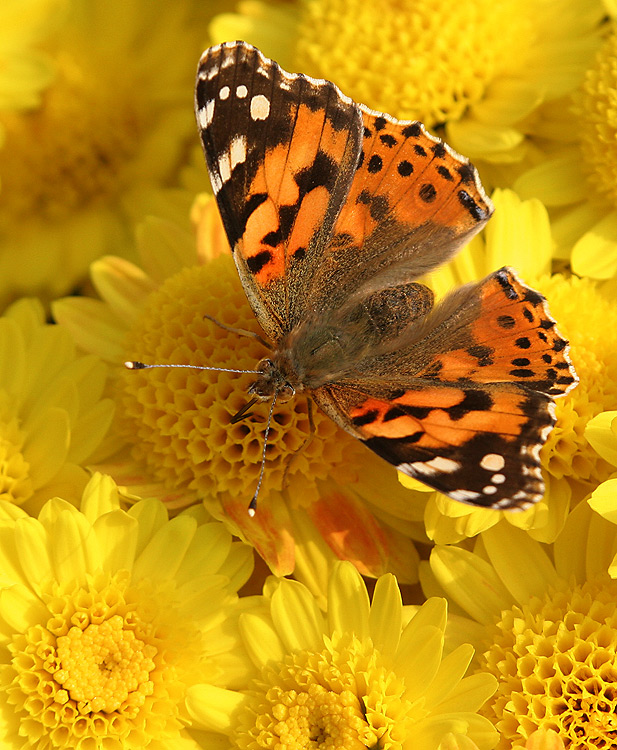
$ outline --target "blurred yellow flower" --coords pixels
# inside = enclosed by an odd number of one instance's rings
[[[536,729],[556,731],[568,750],[614,747],[616,740],[614,720],[617,675],[614,666],[617,655],[617,583],[606,573],[617,550],[617,527],[592,512],[585,502],[575,507],[553,547],[540,545],[523,532],[503,523],[483,533],[473,552],[461,548],[437,546],[420,574],[426,595],[447,595],[454,611],[464,613],[475,622],[476,629],[466,625],[465,633],[475,635],[471,642],[481,654],[478,665],[481,674],[492,673],[499,681],[498,691],[482,711],[500,732],[499,750],[524,748]],[[526,747],[559,747],[549,735],[546,746],[535,740]]]
[[[617,275],[617,107],[615,95],[617,87],[617,70],[614,63],[617,52],[617,34],[614,21],[604,44],[587,70],[583,81],[572,97],[546,113],[539,127],[541,136],[546,132],[559,132],[562,142],[558,148],[546,149],[538,164],[520,176],[513,187],[524,197],[536,196],[553,210],[553,227],[560,257],[571,261],[573,271],[579,275],[599,279],[611,279]]]
[[[489,675],[464,676],[474,651],[466,644],[445,655],[443,649],[447,614],[444,599],[432,599],[425,603],[405,626],[397,580],[390,574],[377,580],[371,605],[362,579],[349,563],[337,563],[329,580],[326,615],[321,612],[307,588],[298,582],[285,580],[267,582],[263,609],[241,615],[240,627],[244,644],[252,663],[254,677],[241,692],[205,685],[190,687],[186,706],[197,727],[220,732],[226,741],[221,747],[251,749],[275,747],[285,750],[316,746],[344,750],[381,747],[393,750],[434,750],[441,748],[476,750],[492,748],[498,737],[488,721],[476,713],[494,691],[495,679]]]
[[[600,25],[604,12],[601,2],[585,0],[518,0],[454,3],[441,0],[390,0],[376,4],[357,0],[303,0],[292,7],[249,0],[239,3],[238,12],[214,18],[210,33],[214,43],[241,38],[262,48],[265,54],[277,60],[284,68],[335,81],[352,99],[402,119],[420,119],[430,130],[437,130],[451,146],[474,160],[507,164],[520,161],[528,154],[527,122],[541,103],[561,98],[577,86],[600,43]]]
[[[213,199],[195,209],[199,224],[197,247],[194,238],[173,224],[152,220],[139,231],[144,270],[117,258],[105,258],[92,265],[93,283],[103,300],[69,298],[54,303],[54,315],[62,327],[68,328],[80,346],[114,365],[119,434],[127,448],[123,455],[102,467],[139,496],[155,493],[173,508],[203,500],[209,512],[255,547],[276,574],[288,574],[295,569],[318,590],[327,573],[327,559],[351,559],[362,573],[374,576],[393,569],[403,582],[415,582],[418,556],[411,538],[424,539],[420,506],[413,508],[412,495],[399,484],[395,470],[315,410],[315,438],[305,444],[310,428],[306,399],[298,398],[276,407],[269,434],[265,470],[255,518],[248,516],[248,504],[256,488],[261,466],[267,405],[254,405],[251,418],[232,424],[231,419],[246,403],[250,375],[183,369],[125,371],[120,364],[129,358],[149,363],[171,363],[253,370],[266,351],[259,341],[220,327],[204,316],[213,316],[225,325],[258,333],[260,329],[243,291],[217,215]]]
[[[20,49],[0,69],[0,126],[6,137],[0,153],[2,200],[0,207],[0,309],[19,295],[35,293],[46,299],[69,291],[84,279],[90,262],[111,248],[120,255],[132,252],[132,222],[150,212],[172,216],[187,215],[192,195],[176,188],[187,145],[195,141],[192,107],[194,71],[202,43],[203,27],[195,21],[203,15],[192,0],[166,1],[154,5],[144,0],[68,0],[54,3],[53,24],[49,18],[51,1],[10,2],[0,9],[0,59],[2,63],[3,38],[27,39],[35,50],[26,66]],[[19,96],[11,97],[12,89],[19,90]]]
[[[37,513],[42,503],[59,493],[71,502],[77,503],[89,476],[82,467],[93,458],[111,423],[114,408],[112,400],[102,397],[107,368],[98,357],[78,355],[70,335],[67,331],[46,323],[42,304],[35,300],[22,300],[9,307],[0,321],[0,350],[3,356],[0,371],[0,499],[22,507],[30,513]]]
[[[0,662],[0,742],[3,748],[43,750],[101,748],[162,748],[179,742],[188,750],[201,747],[187,732],[186,695],[191,685],[205,683],[220,686],[243,684],[248,678],[237,639],[237,590],[251,574],[251,549],[233,540],[219,522],[205,523],[198,511],[169,521],[163,505],[155,500],[138,502],[127,512],[120,510],[117,491],[109,476],[95,475],[87,486],[79,510],[58,497],[44,505],[37,520],[4,501],[0,502],[3,543],[0,549],[0,617],[3,647]]]

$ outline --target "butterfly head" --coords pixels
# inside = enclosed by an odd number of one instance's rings
[[[248,389],[250,394],[257,397],[261,400],[265,400],[271,398],[276,395],[276,398],[279,403],[284,403],[290,400],[296,394],[296,389],[286,378],[283,370],[271,358],[264,358],[257,364],[257,371],[259,374],[256,379]]]

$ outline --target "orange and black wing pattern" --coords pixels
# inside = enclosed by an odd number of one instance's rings
[[[539,452],[554,424],[554,398],[565,395],[578,383],[569,357],[567,341],[561,337],[541,295],[520,282],[512,270],[504,267],[468,290],[446,320],[436,307],[434,323],[410,348],[364,362],[359,379],[320,388],[314,394],[316,401],[335,421],[398,469],[456,500],[474,505],[497,508],[525,508],[541,499],[544,491]]]
[[[255,48],[241,41],[214,46],[206,51],[199,62],[196,89],[196,115],[213,189],[245,291],[264,330],[275,341],[295,323],[304,310],[305,298],[302,291],[332,233],[333,225],[346,199],[358,161],[362,134],[360,109],[331,83],[285,72]]]

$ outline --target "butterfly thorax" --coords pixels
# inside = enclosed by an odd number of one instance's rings
[[[301,323],[280,340],[270,356],[261,360],[256,369],[261,373],[249,389],[250,393],[264,399],[271,398],[276,392],[278,400],[287,400],[297,392],[315,389],[338,380],[347,372],[357,366],[358,359],[366,355],[366,342],[335,325],[329,325],[322,320],[318,325],[313,320],[311,324]]]

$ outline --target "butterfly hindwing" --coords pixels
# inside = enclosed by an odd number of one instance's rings
[[[578,382],[568,356],[567,342],[561,337],[541,295],[522,283],[511,269],[502,268],[475,285],[463,288],[422,316],[410,317],[406,331],[393,318],[390,347],[365,358],[358,369],[358,377],[341,378],[338,384],[317,389],[313,394],[319,406],[344,428],[405,473],[462,502],[493,507],[525,507],[541,498],[544,488],[538,453],[554,423],[554,397],[566,394]],[[389,332],[384,330],[381,337],[388,342]]]
[[[311,275],[330,237],[335,220],[346,198],[359,155],[361,136],[361,117],[358,107],[331,83],[286,72],[245,42],[217,45],[206,51],[199,64],[196,93],[196,111],[207,163],[218,205],[245,291],[264,330],[275,341],[302,316],[306,298],[301,292],[304,278]]]

